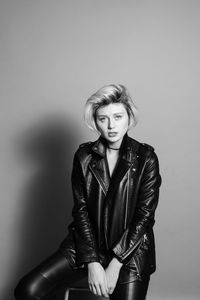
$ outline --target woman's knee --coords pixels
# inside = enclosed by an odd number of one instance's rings
[[[36,267],[29,273],[21,279],[14,291],[15,297],[18,300],[27,300],[44,299],[47,294],[52,290],[53,282],[54,284],[59,277],[59,273],[61,273],[60,269],[57,267],[61,265],[60,261],[62,257],[60,259],[60,255],[56,252]],[[47,275],[49,276],[47,280]]]
[[[16,287],[14,291],[15,299],[18,300],[29,300],[44,299],[45,296],[50,292],[51,288],[51,286],[48,280],[39,273],[40,274],[31,274],[26,276],[22,278]]]
[[[138,280],[124,284],[118,284],[115,289],[113,293],[113,294],[110,295],[110,300],[122,300],[120,299],[129,300],[133,300],[131,299],[140,300],[145,300],[148,288],[150,278],[149,277],[142,280],[143,281]]]
[[[22,278],[16,287],[14,291],[15,299],[20,300],[24,299],[25,300],[32,299],[36,299],[34,293],[31,282],[25,279],[27,278]]]

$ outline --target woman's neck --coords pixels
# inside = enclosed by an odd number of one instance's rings
[[[112,150],[119,151],[120,149],[121,148],[117,148],[113,146],[107,146],[107,148]]]
[[[113,150],[117,150],[115,151],[120,150],[122,142],[123,141],[118,141],[114,143],[111,143],[107,142],[107,148]]]
[[[120,154],[120,150],[112,149],[108,147],[107,146],[106,154],[108,165],[110,177],[111,177],[115,168]]]

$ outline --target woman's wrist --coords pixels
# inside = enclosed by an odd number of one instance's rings
[[[120,270],[123,264],[115,257],[113,257],[110,263],[110,265],[111,265],[115,268]]]
[[[102,265],[100,263],[96,261],[97,262],[91,262],[87,263],[87,268],[89,269],[94,268],[98,265]]]

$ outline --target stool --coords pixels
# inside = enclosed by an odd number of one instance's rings
[[[76,284],[68,288],[65,293],[65,296],[64,300],[99,300],[103,300],[107,299],[108,300],[108,298],[106,298],[99,296],[93,295],[90,291],[88,285],[87,278],[84,278],[84,279],[77,282],[76,283]]]
[[[70,288],[66,291],[64,300],[96,300],[103,300],[107,299],[108,300],[108,298],[105,298],[101,296],[97,296],[92,294],[89,289],[79,288]]]

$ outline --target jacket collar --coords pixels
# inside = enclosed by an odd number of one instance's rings
[[[106,153],[106,146],[107,144],[105,139],[100,136],[99,138],[94,144],[92,148],[93,151],[99,155],[103,157],[105,157]]]
[[[111,183],[110,181],[109,174],[105,173],[106,167],[105,162],[106,160],[104,159],[106,154],[106,148],[107,144],[105,139],[101,137],[96,141],[92,148],[92,149],[97,155],[91,160],[90,167],[94,175],[97,179],[103,190],[105,194],[110,195],[118,185],[127,172],[131,167],[136,167],[137,157],[137,152],[139,143],[133,139],[131,139],[126,133],[121,144],[120,153],[120,158],[118,163],[111,178]]]
[[[123,160],[126,160],[130,162],[132,161],[132,155],[136,153],[138,148],[138,142],[135,140],[130,138],[127,133],[124,136],[120,149],[120,155]],[[92,148],[93,151],[99,155],[103,157],[105,157],[106,153],[107,144],[106,140],[102,137],[99,137],[99,138],[94,144]]]

